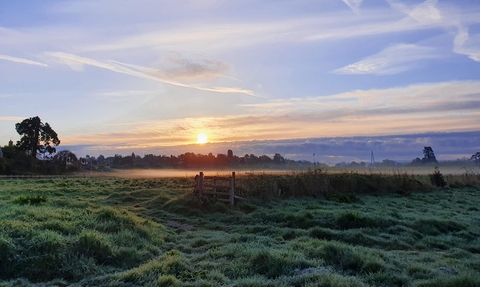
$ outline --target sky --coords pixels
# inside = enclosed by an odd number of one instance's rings
[[[235,154],[272,154],[278,151],[287,158],[311,160],[314,152],[319,160],[330,161],[370,160],[372,150],[381,157],[406,161],[422,156],[423,147],[430,144],[439,159],[450,160],[467,157],[480,150],[480,0],[256,0],[76,0],[19,1],[3,1],[0,5],[0,145],[19,140],[14,124],[26,118],[38,116],[58,133],[61,143],[57,150],[69,149],[80,155],[147,154],[178,154],[190,151],[204,153],[224,153],[231,148]],[[209,144],[196,144],[199,133],[207,134]]]

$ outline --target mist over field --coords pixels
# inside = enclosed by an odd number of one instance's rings
[[[140,178],[150,179],[159,178],[185,178],[192,179],[192,185],[194,177],[202,171],[206,176],[212,176],[229,177],[233,171],[236,177],[267,174],[276,175],[293,175],[305,173],[313,170],[313,165],[312,168],[294,169],[264,169],[226,168],[218,170],[206,169],[201,168],[195,169],[142,169],[114,170],[107,172],[91,172],[89,171],[76,173],[75,176],[96,177]],[[321,172],[334,173],[349,173],[351,172],[363,174],[375,174],[396,175],[400,174],[413,175],[427,175],[433,173],[435,166],[415,167],[400,167],[365,168],[331,167],[323,167]],[[446,175],[461,175],[467,173],[480,173],[480,168],[470,165],[452,165],[444,166],[440,165],[439,170]]]

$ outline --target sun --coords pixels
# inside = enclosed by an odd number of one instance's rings
[[[198,134],[197,139],[198,137],[197,144],[203,144],[207,143],[207,135],[203,133],[199,133],[201,134]]]

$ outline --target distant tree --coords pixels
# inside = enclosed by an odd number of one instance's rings
[[[0,174],[5,174],[5,173],[7,170],[7,165],[8,167],[6,159],[3,158],[3,156],[1,159],[0,157]]]
[[[112,162],[112,165],[116,166],[120,166],[122,164],[123,156],[119,154],[115,154]]]
[[[97,162],[99,165],[100,165],[104,163],[105,159],[106,158],[102,155],[100,155],[99,157],[98,155]]]
[[[276,153],[275,152],[273,159],[274,163],[277,164],[283,164],[285,163],[285,159],[280,155],[282,154]]]
[[[38,154],[52,154],[56,152],[56,149],[51,145],[58,146],[60,143],[57,134],[51,127],[48,123],[43,123],[40,118],[37,116],[31,118],[25,119],[21,122],[15,125],[17,133],[23,137],[19,140],[16,145],[18,148],[34,158],[36,158]]]
[[[68,150],[63,150],[59,152],[54,156],[54,160],[60,160],[65,162],[66,163],[74,162],[78,161],[78,159],[76,155],[72,152]]]
[[[413,159],[411,163],[409,164],[412,165],[419,165],[423,162],[422,161],[418,156],[417,158]]]
[[[438,161],[437,161],[434,153],[432,148],[429,146],[425,146],[423,152],[424,156],[422,160],[422,162],[426,163],[435,162],[433,163],[438,163]]]
[[[383,161],[382,159],[381,165],[384,166],[396,166],[397,164],[397,162],[393,160],[388,159],[384,159]]]
[[[267,164],[272,162],[272,160],[269,156],[265,155],[262,155],[258,157],[258,162],[262,163],[263,164]]]
[[[61,172],[63,172],[69,169],[69,165],[73,167],[74,170],[78,169],[78,165],[79,161],[76,155],[72,152],[68,150],[63,150],[55,154],[54,158],[53,158],[55,163],[59,165],[60,167]]]
[[[476,163],[480,163],[480,152],[476,152],[478,153],[473,154],[470,159],[473,160],[475,160]]]
[[[353,161],[349,164],[349,167],[358,167],[359,165],[357,162]]]
[[[224,167],[228,165],[229,161],[229,159],[227,155],[218,153],[216,157],[216,162],[218,167]]]

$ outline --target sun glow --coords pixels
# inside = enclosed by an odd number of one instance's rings
[[[198,137],[197,144],[203,144],[207,143],[207,135],[203,133],[199,133],[201,134],[198,134]]]

